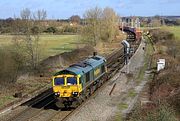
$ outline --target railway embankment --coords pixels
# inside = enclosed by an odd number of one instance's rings
[[[153,73],[153,75],[150,79],[150,80],[140,95],[139,101],[136,105],[132,114],[129,118],[131,118],[128,120],[132,121],[136,120],[141,121],[147,120],[158,121],[162,120],[165,121],[178,121],[180,116],[180,104],[179,106],[180,98],[180,77],[179,73],[180,65],[179,61],[180,57],[179,52],[180,54],[179,44],[180,44],[178,40],[176,40],[174,36],[171,32],[163,30],[164,29],[161,29],[157,30],[151,30],[150,34],[148,37],[150,41],[154,44],[155,51],[151,57],[152,62],[150,67]],[[157,68],[156,63],[159,59],[165,59],[166,64],[164,69],[160,71],[157,71]],[[144,98],[145,99],[147,100],[143,102]]]

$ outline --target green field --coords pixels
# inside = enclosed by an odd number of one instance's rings
[[[67,52],[71,51],[76,48],[77,48],[77,46],[81,44],[80,40],[78,35],[43,35],[42,37],[41,35],[40,42],[41,46],[42,44],[42,49],[45,50],[46,53],[45,54],[46,57],[58,54],[63,52]]]
[[[43,52],[44,58],[49,57],[47,56],[52,56],[63,52],[67,52],[72,50],[76,48],[82,44],[80,41],[80,39],[78,35],[40,35],[40,45],[42,45],[41,49]],[[6,45],[10,44],[13,36],[11,35],[0,35],[0,45],[3,46],[1,45]]]
[[[180,26],[166,26],[168,27],[163,27],[161,28],[169,31],[173,33],[174,33],[175,36],[177,40],[180,40]]]

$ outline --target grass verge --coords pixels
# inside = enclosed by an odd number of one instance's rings
[[[118,107],[119,107],[120,110],[123,110],[128,108],[128,104],[124,103],[120,103]]]
[[[119,114],[115,116],[115,121],[123,121],[123,118],[121,114]]]
[[[134,89],[130,89],[132,90],[129,90],[128,95],[128,97],[135,97],[137,94]]]
[[[136,80],[138,84],[143,80],[145,73],[146,69],[148,68],[148,64],[152,62],[149,62],[151,59],[150,55],[151,56],[153,52],[153,46],[150,41],[148,37],[145,37],[146,42],[147,44],[146,45],[145,54],[144,61],[144,65],[141,67],[137,77]]]
[[[4,96],[0,98],[0,107],[1,107],[8,104],[9,103],[10,103],[16,99],[11,95],[4,95]]]

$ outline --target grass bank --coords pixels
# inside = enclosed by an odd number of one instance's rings
[[[159,58],[164,58],[166,61],[166,65],[165,69],[161,70],[161,71],[157,73],[156,72],[154,77],[150,82],[148,86],[149,88],[147,92],[149,94],[147,98],[150,99],[151,103],[142,105],[139,104],[135,110],[132,116],[130,121],[137,121],[135,120],[142,121],[175,121],[179,120],[180,109],[179,104],[180,100],[179,99],[180,95],[179,86],[180,86],[179,81],[179,63],[178,58],[179,56],[177,52],[175,57],[173,52],[171,51],[175,52],[171,49],[173,46],[174,50],[179,51],[179,50],[178,46],[174,46],[173,43],[176,42],[174,41],[179,42],[179,40],[173,40],[175,35],[175,39],[177,39],[179,34],[180,34],[180,28],[178,27],[173,27],[165,28],[163,27],[162,29],[156,30],[151,31],[151,36],[152,34],[153,41],[155,44],[154,46],[156,49],[155,53],[153,55],[153,64],[156,63]],[[151,67],[156,67],[153,65],[151,65]],[[174,35],[174,36],[168,36],[170,35]],[[179,45],[178,43],[175,45]]]
[[[144,57],[144,65],[141,66],[143,67],[141,67],[137,77],[136,79],[137,83],[140,83],[144,78],[145,72],[148,67],[148,64],[151,62],[149,62],[151,59],[151,54],[152,56],[154,49],[153,51],[153,46],[150,39],[146,36],[144,36],[146,45]]]

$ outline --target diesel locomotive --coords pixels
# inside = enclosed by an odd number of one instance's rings
[[[53,87],[53,91],[56,98],[56,106],[60,108],[67,107],[75,107],[79,104],[89,96],[99,87],[104,83],[102,82],[106,79],[101,79],[106,77],[107,68],[106,65],[106,60],[104,57],[96,55],[93,56],[85,60],[78,63],[74,64],[70,66],[64,70],[57,72],[53,77],[52,85]]]

